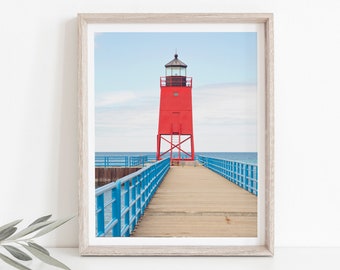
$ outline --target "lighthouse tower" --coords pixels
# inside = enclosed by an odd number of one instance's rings
[[[192,105],[192,78],[186,76],[186,71],[187,65],[178,59],[178,54],[176,53],[173,60],[165,65],[165,77],[160,77],[160,101],[159,120],[157,140],[157,160],[159,160],[166,156],[170,155],[170,157],[172,164],[180,160],[194,160],[194,143],[193,128]]]

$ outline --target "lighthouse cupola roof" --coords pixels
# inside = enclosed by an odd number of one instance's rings
[[[177,52],[174,56],[174,59],[165,65],[166,68],[171,67],[182,67],[186,68],[188,66],[185,63],[178,59],[178,55]]]

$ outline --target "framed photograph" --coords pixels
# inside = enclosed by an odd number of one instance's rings
[[[82,256],[272,256],[274,252],[274,192],[273,188],[274,168],[273,55],[273,14],[235,14],[217,13],[195,14],[79,14],[79,152],[80,166],[79,197],[79,249]]]

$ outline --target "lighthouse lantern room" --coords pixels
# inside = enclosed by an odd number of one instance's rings
[[[160,102],[159,119],[157,141],[157,160],[159,160],[166,156],[170,156],[172,164],[180,160],[194,160],[194,143],[193,128],[192,105],[192,78],[186,76],[187,74],[186,69],[187,65],[178,59],[178,54],[176,53],[173,60],[165,65],[165,77],[160,77]]]

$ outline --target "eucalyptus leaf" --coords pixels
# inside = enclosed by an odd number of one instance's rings
[[[29,246],[38,250],[46,254],[46,255],[50,255],[49,251],[47,250],[43,247],[37,244],[32,242],[28,242],[28,244]]]
[[[20,220],[16,220],[7,224],[4,225],[0,227],[0,232],[10,227],[14,227],[15,226],[23,220],[21,218]]]
[[[27,227],[18,232],[16,225],[23,220],[16,220],[0,227],[0,247],[2,247],[17,259],[25,261],[32,260],[30,255],[32,254],[43,262],[66,270],[70,269],[61,262],[50,256],[49,252],[43,247],[33,242],[33,238],[44,235],[62,225],[74,217],[65,218],[58,221],[50,221],[51,215],[46,215],[35,220]],[[31,270],[31,269],[18,261],[1,253],[0,254],[0,259],[6,263],[20,270]],[[22,250],[12,245],[13,244],[19,244],[23,247]],[[29,235],[35,232],[36,236]]]
[[[35,224],[40,223],[46,221],[51,218],[52,215],[47,215],[42,217],[41,217],[37,219],[29,225],[27,226],[29,227]]]
[[[23,261],[27,261],[32,260],[32,258],[24,252],[17,248],[13,246],[7,245],[3,245],[4,248],[12,255],[16,258]]]
[[[65,218],[54,222],[50,224],[41,230],[35,235],[34,234],[34,238],[39,237],[57,228],[73,218],[74,216],[66,218]]]
[[[0,241],[7,239],[9,237],[15,233],[17,229],[16,227],[11,227],[7,228],[1,231],[0,234]]]
[[[12,266],[18,269],[23,270],[31,270],[31,269],[16,261],[0,253],[0,257],[3,261]]]
[[[36,257],[45,263],[67,270],[69,270],[71,269],[64,264],[52,257],[30,246],[25,245],[21,245]]]
[[[35,224],[20,231],[8,239],[9,240],[15,240],[27,235],[36,231],[54,222],[52,221],[46,221],[42,222]]]

